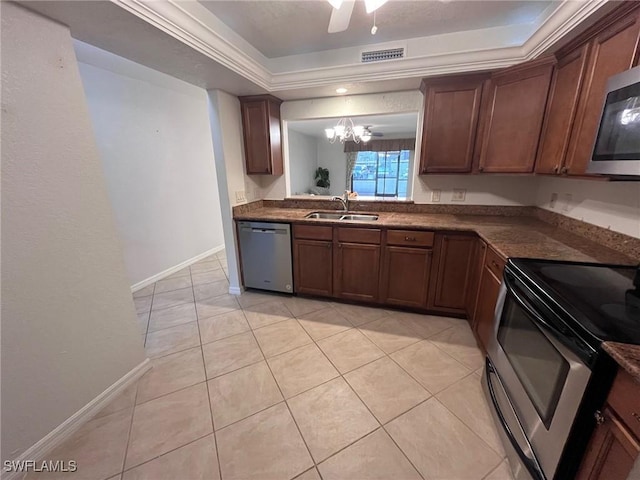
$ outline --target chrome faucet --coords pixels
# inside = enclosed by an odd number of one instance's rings
[[[348,212],[349,208],[349,191],[345,189],[343,196],[333,196],[331,200],[334,201],[339,201],[342,203],[343,209],[344,212]]]

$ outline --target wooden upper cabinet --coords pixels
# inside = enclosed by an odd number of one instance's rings
[[[559,59],[553,77],[549,101],[536,162],[535,172],[545,174],[556,174],[561,173],[567,151],[578,104],[580,92],[584,78],[586,69],[590,44],[585,44]]]
[[[487,173],[528,173],[533,172],[552,73],[554,60],[549,58],[525,63],[499,72],[493,75],[487,89],[482,131],[482,145],[478,170]]]
[[[638,43],[640,32],[640,8],[628,12],[629,6],[636,2],[622,2],[627,4],[622,10],[626,13],[592,39],[587,70],[577,109],[575,120],[564,168],[566,173],[580,175],[585,173],[591,156],[604,101],[606,84],[609,77],[626,70],[636,65],[638,57]]]
[[[424,113],[420,167],[419,174],[436,173],[462,173],[471,172],[472,166],[483,85],[487,75],[467,75],[461,76],[423,80],[422,89],[424,96]]]
[[[283,163],[281,139],[281,132],[280,109],[281,100],[269,95],[240,97],[243,127],[246,164],[247,174],[278,175],[283,175]]]

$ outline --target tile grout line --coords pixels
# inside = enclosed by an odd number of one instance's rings
[[[358,394],[353,387],[341,372],[334,366],[342,379],[356,396],[379,425],[375,430],[366,434],[323,460],[323,462],[336,455],[347,448],[370,435],[379,429],[382,429],[393,442],[405,458],[418,474],[420,477],[424,478],[420,472],[406,454],[395,441],[391,435],[387,431],[384,427],[384,425],[377,417],[362,398]],[[389,355],[372,341],[370,338],[363,334],[370,342],[378,347],[382,352],[385,355],[357,368],[360,368],[381,359],[385,357],[389,358]],[[331,361],[316,342],[316,347],[323,353],[329,362],[333,365]],[[397,418],[407,412],[403,412],[396,417]],[[420,383],[417,384],[421,387],[424,388]],[[424,389],[429,394],[431,395],[429,391]],[[356,369],[350,370],[355,372]],[[425,401],[432,397],[428,397]]]
[[[275,384],[278,389],[289,414],[303,442],[311,460],[314,467],[316,466],[315,460],[311,452],[306,440],[303,435],[297,422],[290,408],[279,384],[278,383],[265,354],[252,328],[251,331],[255,341],[258,346],[273,380]],[[303,471],[295,476],[302,475]],[[287,307],[287,312],[291,313],[289,309]]]
[[[132,409],[131,413],[131,417],[128,431],[126,448],[125,449],[125,453],[122,461],[122,465],[120,473],[121,479],[125,470],[126,462],[129,450],[131,444],[131,440],[132,428],[135,414],[137,397],[138,397],[138,380],[136,383],[136,392],[134,396],[134,400]],[[155,290],[155,284],[154,287]]]
[[[207,390],[208,410],[210,415],[215,452],[218,468],[219,478],[222,479],[221,467],[218,449],[215,425],[208,380],[207,376],[206,363],[202,346],[202,340],[199,322],[199,318],[196,305],[195,288],[193,284],[193,277],[191,269],[189,265],[189,273],[191,281],[191,285],[193,298],[193,303],[196,316],[196,323],[198,331],[199,344],[204,373],[206,392]]]

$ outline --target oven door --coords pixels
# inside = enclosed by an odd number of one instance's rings
[[[589,367],[568,347],[574,341],[571,330],[545,306],[543,302],[525,285],[517,280],[511,272],[506,269],[496,311],[496,326],[488,350],[488,356],[515,416],[512,425],[502,425],[502,429],[522,430],[533,456],[532,464],[539,465],[545,478],[553,478],[571,428],[591,374]],[[540,478],[530,467],[525,465],[533,478]],[[489,367],[486,381],[491,382]],[[492,401],[494,411],[497,406]],[[522,460],[520,451],[517,456]]]

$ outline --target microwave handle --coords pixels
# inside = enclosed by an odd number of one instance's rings
[[[487,386],[493,407],[497,415],[499,421],[508,439],[522,463],[534,480],[547,480],[539,464],[535,458],[527,456],[515,437],[503,414],[498,402],[494,388],[492,377],[494,375],[501,385],[500,379],[493,365],[487,356],[485,370]],[[533,449],[525,437],[528,449],[533,453]],[[521,425],[518,426],[522,429]]]

